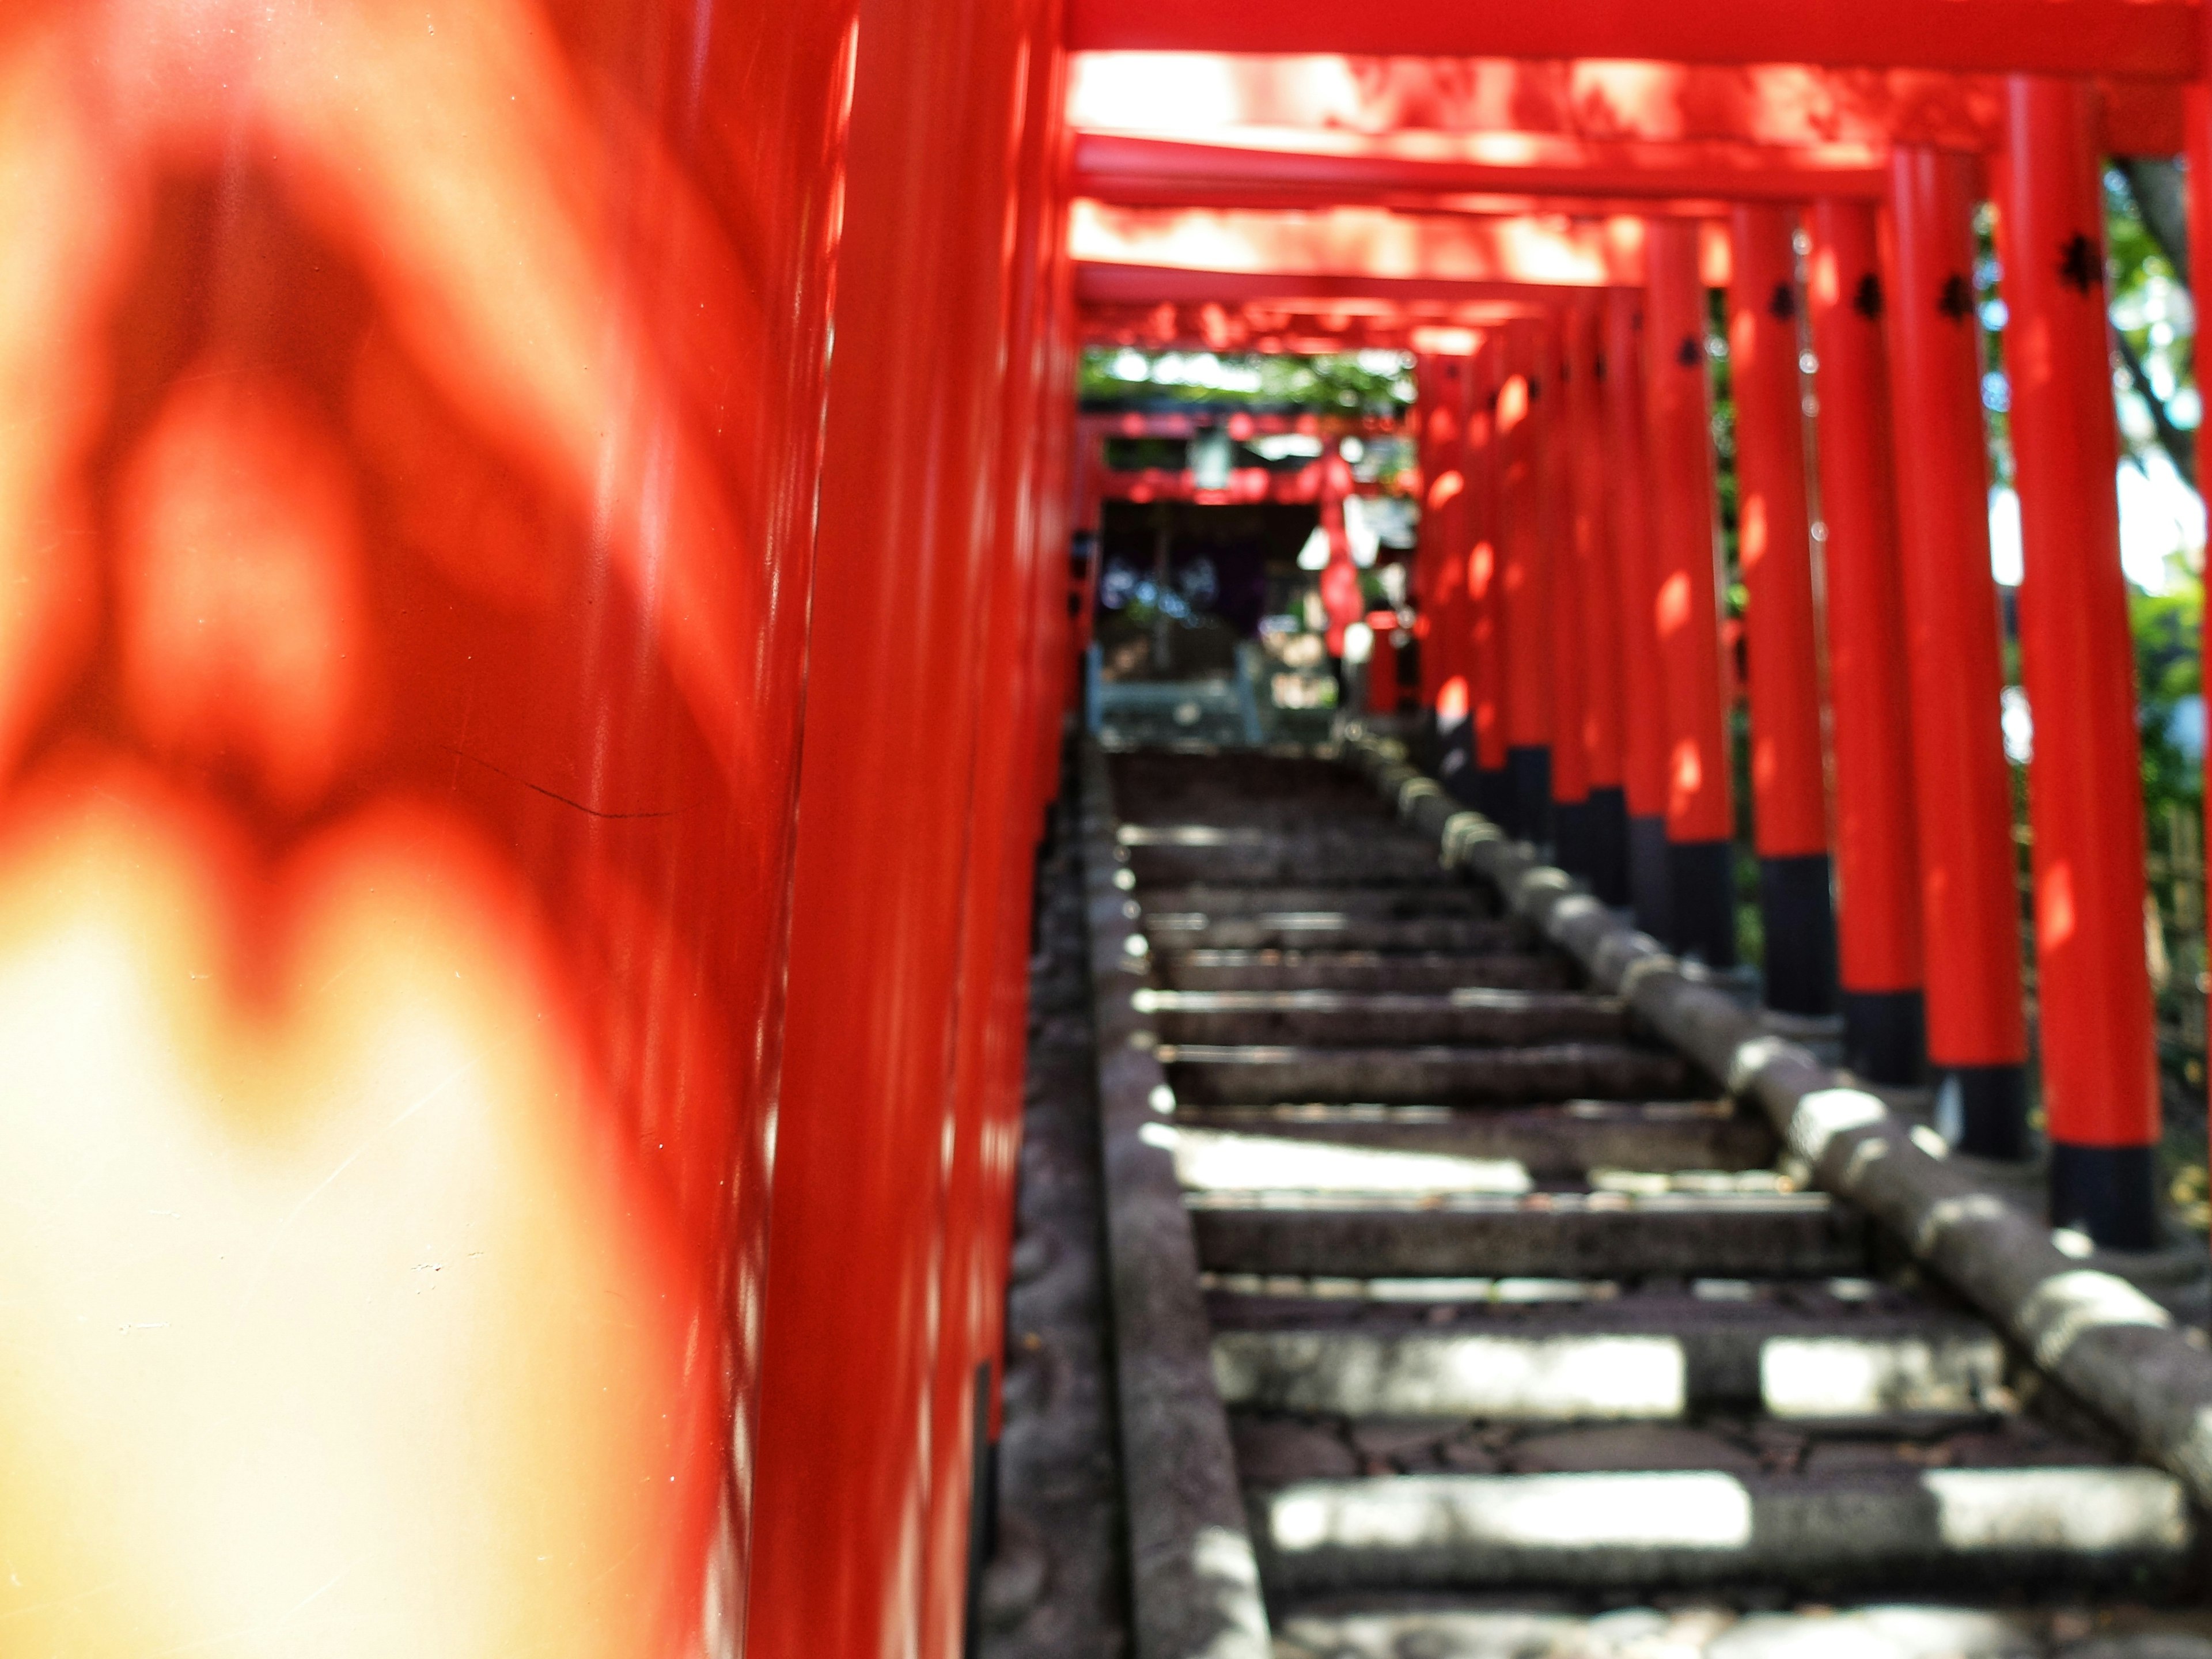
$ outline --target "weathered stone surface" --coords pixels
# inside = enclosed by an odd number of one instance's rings
[[[1583,1098],[1647,1100],[1694,1097],[1703,1083],[1694,1068],[1673,1053],[1619,1043],[1564,1042],[1525,1048],[1478,1048],[1443,1047],[1335,1048],[1257,1045],[1164,1045],[1159,1052],[1180,1100],[1201,1104],[1322,1101],[1463,1104],[1518,1104]]]
[[[1413,992],[1474,987],[1565,991],[1579,977],[1569,960],[1552,953],[1474,956],[1436,952],[1388,954],[1374,951],[1302,949],[1272,951],[1181,950],[1170,939],[1153,952],[1159,980],[1166,986],[1186,990],[1335,989]]]

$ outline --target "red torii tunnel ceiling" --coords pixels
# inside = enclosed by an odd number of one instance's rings
[[[1449,5],[1432,0],[1376,0],[1348,7],[1335,0],[1212,0],[1201,6],[1162,6],[1154,0],[1073,0],[1068,18],[1073,49],[1277,53],[1345,52],[1379,56],[1623,58],[1711,64],[1804,64],[1889,66],[1993,74],[2021,72],[2185,80],[2196,75],[2200,59],[2200,7],[2178,0],[1705,0],[1662,5],[1649,0],[1492,0],[1492,3]]]

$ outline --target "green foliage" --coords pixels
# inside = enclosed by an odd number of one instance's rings
[[[2130,591],[2130,600],[2138,685],[2138,714],[2147,823],[2155,836],[2170,807],[2201,812],[2203,804],[2203,769],[2175,743],[2172,732],[2176,710],[2184,700],[2201,694],[2202,683],[2200,648],[2203,631],[2203,588],[2194,580],[2164,596]]]
[[[1152,398],[1290,406],[1338,414],[1400,416],[1413,398],[1411,358],[1401,353],[1380,351],[1306,356],[1273,354],[1146,353],[1119,348],[1085,349],[1081,362],[1080,394],[1085,399]]]

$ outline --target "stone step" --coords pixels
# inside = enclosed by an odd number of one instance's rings
[[[1535,1192],[1523,1196],[1446,1194],[1397,1195],[1287,1192],[1187,1194],[1201,1267],[1218,1272],[1375,1278],[1535,1275],[1583,1279],[1838,1277],[1863,1273],[1869,1235],[1863,1217],[1823,1194],[1708,1194]]]
[[[1771,1162],[1777,1144],[1765,1121],[1723,1101],[1645,1103],[1578,1102],[1569,1104],[1462,1110],[1434,1104],[1281,1104],[1177,1108],[1176,1123],[1348,1146],[1517,1161],[1539,1179],[1580,1178],[1593,1169],[1616,1168],[1655,1171],[1755,1170]]]
[[[1358,1597],[1305,1599],[1274,1620],[1275,1659],[2212,1659],[2212,1615],[2106,1605],[2092,1615],[2077,1607],[1985,1607],[1891,1601],[1854,1607],[1746,1612],[1706,1599],[1691,1606],[1620,1607],[1592,1615],[1556,1607],[1503,1607],[1424,1597],[1415,1605],[1379,1608]]]
[[[1580,981],[1571,963],[1551,951],[1473,955],[1433,952],[1398,954],[1332,949],[1239,950],[1188,947],[1170,937],[1153,951],[1158,975],[1168,986],[1184,990],[1339,989],[1379,994],[1481,988],[1533,990],[1568,989]]]
[[[1435,842],[1385,824],[1361,830],[1272,832],[1258,829],[1186,825],[1125,826],[1120,830],[1121,849],[1139,886],[1288,884],[1323,882],[1330,885],[1465,888],[1462,872],[1442,866]]]
[[[1981,1322],[1867,1284],[1841,1296],[1827,1283],[1725,1282],[1549,1302],[1429,1303],[1226,1294],[1210,1295],[1216,1382],[1230,1407],[1364,1418],[1440,1418],[1565,1421],[1615,1419],[1675,1419],[1721,1409],[1797,1424],[1979,1418],[2010,1411],[2001,1340]]]
[[[1365,918],[1342,911],[1278,912],[1223,916],[1156,909],[1147,903],[1140,924],[1156,949],[1251,950],[1310,948],[1385,952],[1446,951],[1467,955],[1499,954],[1536,949],[1539,941],[1524,924],[1511,921],[1443,916],[1402,920]]]
[[[1476,918],[1496,917],[1500,906],[1487,887],[1421,885],[1413,887],[1322,885],[1318,884],[1231,886],[1200,884],[1148,889],[1142,896],[1146,914],[1190,913],[1215,918],[1267,913],[1337,912],[1369,920],[1411,920],[1449,917]]]
[[[1437,1590],[1535,1587],[1653,1589],[1753,1584],[1828,1592],[1862,1587],[1953,1593],[2033,1584],[2040,1589],[2124,1585],[2135,1593],[2179,1589],[2187,1571],[2197,1526],[2179,1483],[2160,1470],[2103,1462],[2092,1454],[2076,1462],[2016,1467],[1923,1467],[1899,1455],[1782,1473],[1709,1468],[1610,1468],[1523,1474],[1438,1474],[1304,1480],[1249,1493],[1254,1540],[1271,1596],[1350,1590]]]
[[[1355,1046],[1399,1043],[1525,1046],[1560,1042],[1624,1040],[1631,1035],[1627,1010],[1618,1000],[1574,993],[1535,993],[1483,988],[1439,993],[1360,993],[1321,990],[1218,992],[1140,991],[1135,994],[1139,1012],[1150,1013],[1161,1038],[1176,1044],[1226,1045]]]
[[[1620,1043],[1577,1042],[1516,1048],[1332,1048],[1261,1045],[1161,1044],[1158,1052],[1178,1101],[1206,1105],[1314,1101],[1370,1102],[1378,1103],[1522,1104],[1582,1099],[1644,1100],[1692,1097],[1706,1091],[1694,1066],[1672,1052]]]

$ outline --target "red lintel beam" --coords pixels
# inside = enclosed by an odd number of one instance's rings
[[[1079,133],[1074,147],[1075,193],[1118,204],[1276,206],[1373,204],[1459,193],[1570,198],[1615,197],[1644,202],[1697,198],[1794,202],[1820,197],[1879,200],[1886,186],[1884,151],[1861,143],[1786,146],[1719,142],[1603,142],[1540,133],[1401,131],[1372,135],[1319,129],[1237,127],[1206,139],[1098,131]]]
[[[2022,72],[2189,80],[2199,69],[2198,6],[2179,0],[1802,0],[1780,6],[1765,0],[1699,0],[1661,6],[1646,0],[1492,0],[1482,5],[1437,5],[1434,0],[1376,0],[1351,7],[1333,0],[1211,0],[1204,6],[1164,6],[1153,0],[1071,0],[1070,46],[1077,51],[1177,51],[1267,54],[1343,54],[1385,57],[1644,59],[1705,64],[1803,64],[1983,73]]]
[[[1480,281],[1446,277],[1395,277],[1345,274],[1211,270],[1194,267],[1135,264],[1078,259],[1075,267],[1076,298],[1081,306],[1243,304],[1272,301],[1301,314],[1324,311],[1332,302],[1388,301],[1408,307],[1423,302],[1498,302],[1533,308],[1558,295],[1558,287],[1528,282]]]

